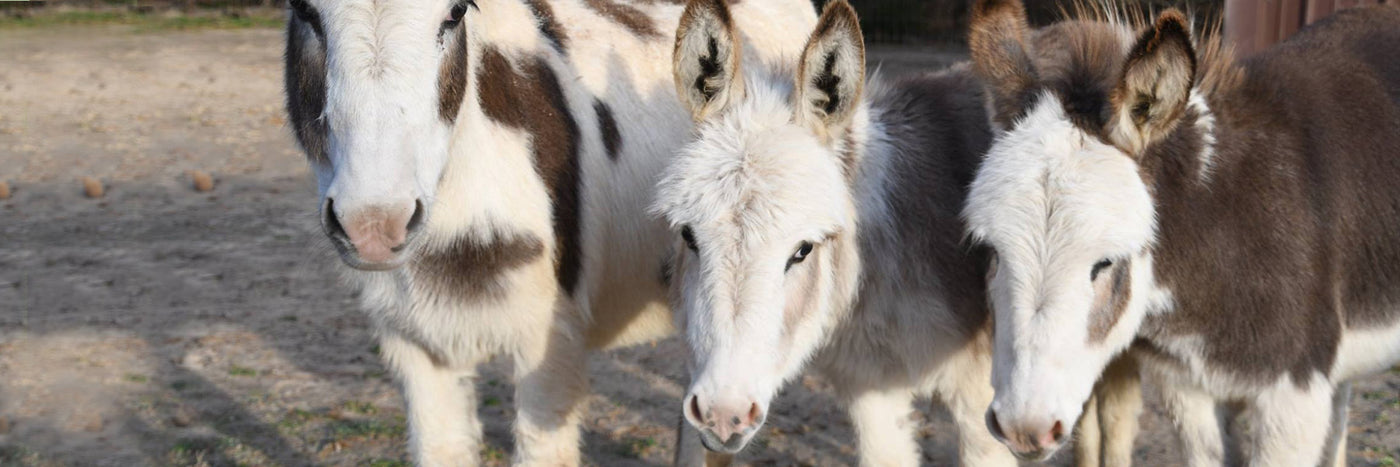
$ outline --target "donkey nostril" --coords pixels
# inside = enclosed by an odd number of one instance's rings
[[[698,396],[692,395],[690,398],[686,408],[688,415],[695,424],[700,424],[704,422],[698,403]]]
[[[421,225],[425,216],[425,209],[421,200],[415,200],[414,205],[415,205],[415,209],[406,226],[406,233],[412,233]]]
[[[322,210],[322,225],[327,235],[335,239],[343,241],[348,241],[348,235],[339,220],[337,215],[334,210],[333,199],[327,198],[326,203]]]
[[[996,438],[1003,441],[1007,439],[1001,427],[994,411],[990,409],[988,409],[985,415],[985,421],[989,431]]]
[[[1060,421],[1056,421],[1051,430],[1050,436],[1053,441],[1057,443],[1061,442],[1064,437],[1064,430],[1063,425]]]
[[[750,409],[748,413],[748,422],[753,425],[757,424],[761,421],[762,417],[762,412],[757,403],[752,403]]]

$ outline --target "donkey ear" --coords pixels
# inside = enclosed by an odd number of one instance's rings
[[[1038,75],[1031,58],[1027,37],[1031,32],[1021,0],[978,0],[973,7],[969,39],[974,71],[984,82],[988,91],[989,109],[994,125],[1002,129],[1008,129],[1029,110],[1038,87]]]
[[[1121,80],[1110,96],[1113,114],[1109,122],[1108,133],[1114,144],[1133,155],[1140,154],[1147,145],[1170,133],[1186,110],[1195,75],[1196,61],[1186,18],[1177,10],[1168,10],[1160,15],[1153,26],[1143,32],[1129,53],[1123,69]]]
[[[865,49],[857,15],[846,0],[831,0],[825,7],[816,28],[806,44],[798,69],[794,97],[795,121],[812,129],[822,138],[829,140],[832,135],[841,132],[850,121],[860,101],[865,81]]]
[[[741,49],[731,15],[725,0],[690,0],[683,12],[678,27],[673,57],[673,69],[676,88],[683,103],[690,111],[695,121],[700,121],[733,103],[742,100],[744,93],[740,67],[741,60]]]

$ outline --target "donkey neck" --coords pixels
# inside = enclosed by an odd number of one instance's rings
[[[911,290],[939,292],[967,336],[985,321],[983,312],[985,253],[964,243],[964,225],[960,212],[980,159],[990,146],[991,134],[979,84],[966,66],[958,65],[946,71],[903,78],[891,84],[872,82],[867,102],[869,109],[853,131],[855,167],[852,190],[859,215],[860,248],[866,273],[861,276],[867,285],[885,285],[871,290]]]

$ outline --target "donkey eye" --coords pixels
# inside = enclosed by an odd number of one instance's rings
[[[1113,264],[1112,260],[1108,259],[1103,259],[1096,263],[1095,263],[1091,271],[1091,282],[1096,280],[1099,274],[1105,269],[1109,267]]]
[[[812,251],[815,246],[809,242],[802,242],[794,253],[789,259],[785,267],[785,270],[789,269],[795,264],[803,262]]]
[[[692,231],[689,226],[684,226],[681,231],[681,236],[685,243],[688,248],[693,252],[698,252],[695,239]]]
[[[459,24],[467,11],[468,7],[474,7],[476,2],[467,0],[465,1],[459,1],[452,6],[448,17],[443,23],[443,28],[445,29],[454,27]]]

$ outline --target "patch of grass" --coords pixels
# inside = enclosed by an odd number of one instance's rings
[[[134,383],[144,383],[148,382],[148,377],[144,375],[132,373],[128,373],[123,377],[126,381]]]
[[[196,15],[149,13],[141,13],[119,10],[97,10],[41,11],[30,16],[16,17],[0,17],[0,28],[34,28],[64,26],[103,26],[112,25],[129,26],[138,32],[153,32],[179,30],[216,29],[276,28],[283,25],[286,19],[279,10],[270,9],[249,14],[202,14]]]
[[[1377,465],[1383,467],[1396,467],[1400,465],[1394,457],[1390,455],[1387,455],[1379,459]]]
[[[178,391],[182,391],[191,387],[192,387],[192,383],[188,381],[184,380],[177,380],[170,384],[171,389]]]
[[[352,400],[344,403],[343,406],[345,410],[355,413],[369,415],[374,415],[377,411],[377,407],[368,402]]]
[[[644,438],[632,438],[627,441],[625,450],[622,454],[627,457],[638,459],[645,457],[650,451],[656,448],[660,444],[653,438],[648,437]]]
[[[279,426],[286,429],[293,430],[301,428],[308,422],[320,417],[317,413],[300,409],[294,408],[287,411],[278,422]]]
[[[298,317],[294,315],[284,315],[280,318],[282,321],[289,322],[296,322],[298,319]]]
[[[403,438],[406,434],[406,426],[401,419],[386,421],[369,419],[371,420],[342,420],[335,423],[330,426],[332,441],[341,441],[358,438],[379,439],[394,439]]]
[[[257,376],[257,371],[253,369],[236,365],[231,365],[227,373],[232,376]]]
[[[492,407],[500,405],[502,401],[498,398],[493,396],[488,396],[483,399],[482,405],[486,407]]]
[[[507,456],[505,451],[498,447],[491,445],[489,445],[482,449],[480,453],[483,460],[497,462],[504,461]]]

